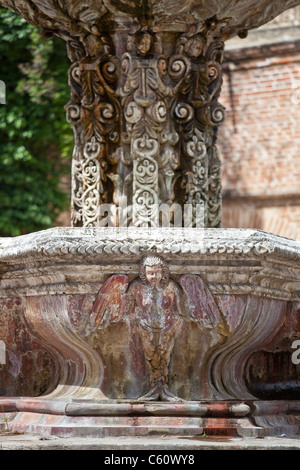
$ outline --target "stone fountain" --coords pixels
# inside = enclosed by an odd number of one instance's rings
[[[72,164],[72,227],[51,229],[14,238],[0,238],[0,338],[5,346],[6,358],[0,369],[0,404],[13,430],[60,436],[146,436],[151,434],[257,436],[299,433],[300,397],[298,359],[300,280],[300,243],[257,230],[221,229],[221,165],[216,143],[218,126],[224,121],[224,109],[218,100],[221,91],[224,42],[234,36],[245,37],[249,29],[256,28],[287,9],[300,4],[300,0],[269,2],[262,0],[229,1],[113,0],[60,1],[56,0],[0,0],[0,4],[17,12],[29,22],[43,29],[45,36],[57,35],[65,40],[72,65],[69,71],[71,98],[66,106],[67,118],[74,128],[75,143]]]

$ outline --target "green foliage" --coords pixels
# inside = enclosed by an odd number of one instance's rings
[[[61,182],[63,174],[70,174],[70,160],[73,143],[73,135],[71,127],[66,120],[64,107],[70,97],[67,73],[69,65],[64,42],[56,37],[46,40],[42,37],[41,32],[12,11],[0,7],[0,80],[4,81],[6,86],[6,105],[0,104],[0,236],[14,236],[48,228],[53,225],[59,213],[67,208],[69,195],[62,188]]]

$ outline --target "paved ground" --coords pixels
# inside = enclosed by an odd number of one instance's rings
[[[128,455],[128,451],[132,450],[137,451],[163,451],[163,453],[170,451],[178,455],[183,451],[190,451],[211,450],[300,450],[300,437],[278,437],[274,438],[270,437],[258,438],[235,438],[189,437],[185,438],[179,437],[150,437],[144,438],[140,437],[98,438],[58,438],[54,437],[46,438],[38,435],[24,434],[20,434],[8,435],[2,432],[0,435],[0,450],[89,450],[118,451],[116,455],[121,455],[123,450],[127,452],[123,455]],[[111,456],[113,452],[104,452],[105,455]]]

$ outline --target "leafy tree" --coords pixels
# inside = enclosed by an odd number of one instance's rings
[[[70,173],[70,159],[73,143],[73,135],[71,127],[66,121],[64,106],[70,98],[67,76],[69,64],[66,53],[65,43],[57,37],[46,40],[42,37],[41,32],[12,11],[0,7],[0,80],[4,81],[6,86],[6,104],[0,104],[0,236],[14,236],[48,228],[54,224],[59,213],[67,208],[69,195],[61,183],[63,175]]]

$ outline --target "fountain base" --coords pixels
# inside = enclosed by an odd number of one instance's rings
[[[265,402],[261,401],[245,402],[230,401],[188,402],[167,404],[163,402],[141,403],[130,401],[65,400],[61,399],[53,400],[38,398],[12,398],[0,400],[0,405],[8,418],[7,423],[11,431],[38,434],[45,437],[53,436],[62,437],[89,437],[93,438],[131,436],[203,436],[252,437],[275,436],[281,435],[292,436],[299,433],[300,413],[300,401],[276,401]]]
[[[255,230],[215,229],[121,229],[68,229],[51,230],[0,241],[0,278],[1,344],[5,346],[5,359],[0,366],[0,404],[12,430],[62,436],[94,436],[201,435],[260,436],[298,433],[300,402],[297,342],[299,332],[300,268],[300,243]],[[156,334],[157,346],[141,333],[142,317],[121,317],[117,308],[109,316],[99,316],[102,307],[110,308],[130,286],[138,286],[133,292],[144,295],[139,279],[140,259],[148,254],[162,257],[168,268],[170,282],[168,295],[188,293],[188,300],[177,323],[173,322],[170,308],[163,326],[170,336]],[[164,378],[171,401],[142,400],[151,388],[153,374],[164,370]],[[148,362],[150,352],[159,365],[151,371]],[[159,346],[154,355],[151,348]]]

